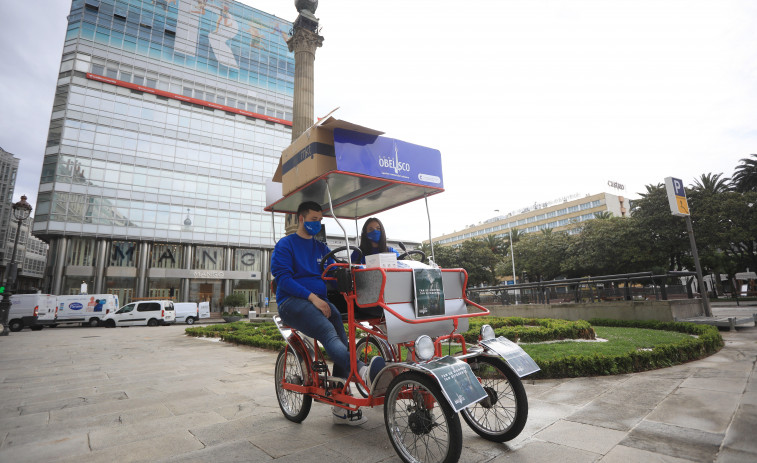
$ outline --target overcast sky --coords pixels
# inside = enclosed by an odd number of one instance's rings
[[[458,230],[496,215],[572,194],[620,193],[607,185],[608,180],[624,184],[623,195],[633,198],[648,184],[662,183],[665,176],[681,177],[688,185],[703,172],[731,174],[741,158],[757,152],[757,4],[751,0],[554,0],[381,1],[321,0],[317,12],[325,39],[316,56],[316,116],[322,116],[339,105],[335,117],[387,132],[388,136],[441,150],[446,192],[429,199],[433,236]],[[54,90],[70,2],[64,0],[4,1],[0,6],[0,146],[22,159],[14,199],[25,193],[35,203]],[[423,240],[429,233],[422,201],[380,215],[391,238]],[[292,0],[244,0],[247,4],[291,21],[297,16]]]

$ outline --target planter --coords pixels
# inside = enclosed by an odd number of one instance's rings
[[[222,318],[228,323],[230,323],[242,320],[245,317],[239,316],[223,316]]]

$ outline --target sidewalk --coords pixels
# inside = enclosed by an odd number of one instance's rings
[[[328,461],[371,463],[399,461],[386,435],[382,408],[364,410],[370,422],[358,428],[331,425],[330,407],[316,403],[302,425],[284,420],[276,400],[272,378],[276,353],[185,336],[183,325],[163,327],[101,328],[56,328],[33,332],[25,330],[0,339],[0,462],[122,462],[131,461],[194,462],[321,462]],[[463,452],[460,462],[711,462],[757,462],[757,373],[757,327],[740,327],[734,332],[720,331],[727,345],[718,353],[700,361],[643,373],[605,377],[526,381],[530,416],[522,435],[507,444],[497,444],[481,439],[463,423]],[[715,309],[747,313],[755,307],[719,307]]]

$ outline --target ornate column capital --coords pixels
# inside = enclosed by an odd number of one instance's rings
[[[302,28],[295,28],[292,37],[291,36],[287,42],[289,51],[294,53],[305,51],[314,55],[317,48],[321,47],[323,43],[324,37],[320,36],[317,32],[312,31]]]

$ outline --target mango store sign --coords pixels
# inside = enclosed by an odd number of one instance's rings
[[[667,195],[672,214],[678,216],[689,216],[690,214],[684,186],[682,180],[674,177],[665,177],[665,183]]]

